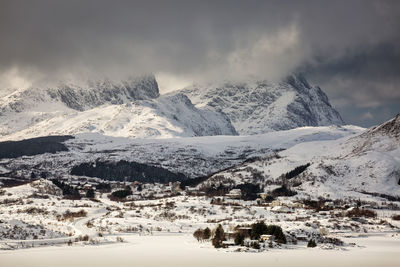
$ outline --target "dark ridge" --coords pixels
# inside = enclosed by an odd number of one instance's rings
[[[373,127],[365,132],[360,136],[365,136],[378,134],[387,135],[395,138],[400,139],[400,113],[399,113],[392,119],[378,126]]]
[[[68,151],[68,149],[62,142],[75,137],[71,136],[45,136],[47,137],[42,137],[27,139],[19,141],[10,141],[0,142],[0,159],[7,158],[15,158],[23,156],[29,156],[47,153],[55,153],[61,151]]]
[[[30,183],[31,182],[35,180],[30,180],[14,178],[0,178],[0,187],[4,188],[7,187],[11,187],[18,186]]]
[[[105,161],[99,161],[86,163],[82,163],[73,167],[71,171],[71,175],[94,177],[100,178],[105,180],[122,181],[131,181],[129,182],[137,181],[145,183],[165,183],[177,181],[183,181],[188,179],[183,173],[174,173],[161,167],[157,167],[135,162],[130,162],[123,160],[117,162]]]

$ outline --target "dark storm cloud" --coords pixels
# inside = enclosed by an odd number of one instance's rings
[[[300,69],[304,73],[311,79],[322,86],[330,95],[333,103],[338,109],[343,114],[347,117],[347,122],[359,124],[366,126],[376,124],[394,116],[400,111],[400,47],[396,45],[397,41],[392,43],[385,43],[372,46],[361,45],[350,50],[344,53],[339,57],[331,58],[327,55],[323,56],[315,56],[314,63],[302,65]]]
[[[84,1],[55,1],[34,1],[2,0],[0,6],[0,87],[28,85],[32,82],[107,76],[116,78],[150,72],[159,73],[160,77],[172,77],[172,81],[181,80],[190,81],[229,78],[245,78],[251,75],[263,78],[276,79],[299,69],[305,71],[312,81],[319,82],[350,123],[372,124],[371,117],[378,117],[371,108],[383,115],[383,107],[387,104],[393,114],[398,102],[399,54],[400,2],[396,1],[198,1]],[[361,109],[363,113],[356,122],[349,118]]]

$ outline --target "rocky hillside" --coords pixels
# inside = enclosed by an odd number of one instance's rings
[[[29,88],[25,90],[20,90],[0,98],[0,139],[4,140],[29,138],[40,136],[74,134],[85,132],[95,132],[113,136],[133,137],[138,138],[216,135],[237,135],[229,120],[225,115],[208,110],[198,110],[185,95],[179,94],[172,96],[160,96],[158,86],[154,76],[147,76],[116,83],[110,81],[92,82],[83,87],[69,84],[63,84],[50,88]]]
[[[214,84],[202,85],[194,85],[180,91],[189,97],[196,107],[226,114],[229,118],[238,133],[242,135],[257,134],[273,131],[292,129],[298,127],[309,126],[341,125],[344,123],[338,112],[331,106],[325,93],[317,86],[311,86],[302,75],[293,75],[278,83],[274,83],[266,81],[253,81],[238,83],[225,82],[218,85]]]
[[[108,80],[89,82],[83,85],[64,83],[51,87],[19,90],[0,96],[0,140],[9,140],[51,135],[74,135],[78,133],[94,132],[112,136],[139,138],[160,138],[221,135],[249,135],[291,129],[304,126],[317,126],[342,125],[343,121],[335,109],[331,106],[325,93],[318,87],[310,86],[304,77],[294,75],[279,83],[273,83],[266,81],[255,81],[244,83],[224,83],[220,85],[194,86],[165,95],[160,95],[158,85],[154,76],[149,75],[117,82]]]

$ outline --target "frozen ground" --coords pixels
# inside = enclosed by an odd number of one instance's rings
[[[59,247],[46,247],[7,251],[0,251],[0,260],[1,266],[13,267],[28,266],[34,267],[73,266],[94,266],[98,267],[105,266],[185,266],[245,266],[251,264],[251,266],[362,266],[383,266],[388,267],[397,266],[400,259],[399,249],[400,245],[400,235],[381,234],[360,238],[347,238],[345,242],[355,242],[360,246],[346,247],[342,250],[323,250],[319,248],[308,249],[304,248],[296,249],[275,249],[261,253],[248,253],[219,251],[204,243],[199,243],[190,235],[185,234],[179,235],[175,234],[165,235],[141,236],[135,234],[122,236],[127,242],[115,244],[92,246],[75,245],[70,247],[63,246]]]

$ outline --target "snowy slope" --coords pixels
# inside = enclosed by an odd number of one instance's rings
[[[57,87],[44,89],[32,88],[21,90],[0,98],[0,138],[4,140],[9,139],[19,139],[49,135],[72,134],[87,132],[96,132],[112,136],[135,137],[164,137],[218,135],[235,135],[236,133],[229,120],[225,115],[210,111],[196,109],[185,95],[179,94],[172,96],[159,96],[157,81],[153,76],[147,76],[140,79],[135,79],[114,83],[108,81],[89,84],[86,88],[64,84]]]
[[[356,198],[367,198],[367,195],[400,197],[400,144],[399,140],[400,114],[395,118],[377,127],[368,130],[356,136],[350,136],[335,140],[317,141],[298,144],[279,153],[277,157],[266,157],[257,161],[238,166],[233,169],[216,174],[202,185],[219,184],[239,184],[247,182],[263,185],[267,191],[271,184],[282,185],[282,175],[300,166],[308,163],[312,164],[305,171],[287,182],[294,190],[315,198],[319,196],[327,198],[342,199],[349,197]],[[257,178],[254,180],[254,173],[258,173]]]
[[[289,148],[299,143],[320,140],[334,140],[346,136],[351,136],[364,129],[354,126],[306,127],[279,132],[272,132],[260,135],[246,136],[216,136],[177,138],[154,139],[136,139],[117,137],[112,137],[94,133],[79,134],[64,143],[70,151],[49,154],[0,160],[0,170],[3,169],[2,174],[13,170],[17,171],[15,175],[29,178],[31,171],[38,173],[44,171],[58,176],[63,175],[68,175],[72,166],[84,162],[93,162],[98,159],[115,161],[122,160],[133,161],[163,167],[173,172],[181,172],[192,178],[197,176],[208,175],[212,173],[241,163],[247,159],[253,157],[273,154],[275,151]]]
[[[285,130],[305,126],[343,125],[341,117],[330,105],[327,97],[319,87],[310,86],[302,76],[294,75],[279,83],[272,83],[265,81],[255,81],[244,83],[224,83],[220,85],[194,86],[162,96],[160,96],[157,82],[154,76],[150,75],[117,82],[105,80],[78,85],[64,82],[52,87],[37,88],[33,87],[8,93],[0,97],[0,139],[17,139],[58,134],[72,134],[94,132],[114,136],[141,138],[224,135],[240,135],[258,134],[278,130]]]
[[[299,75],[294,75],[279,83],[274,83],[266,81],[253,81],[238,83],[233,83],[229,82],[218,84],[198,85],[194,85],[179,91],[187,95],[197,107],[224,113],[228,116],[236,130],[240,134],[257,134],[277,130],[285,130],[305,126],[343,125],[343,121],[338,112],[331,106],[325,93],[318,86],[310,86],[303,76]]]
[[[235,135],[236,133],[229,121],[224,115],[210,111],[203,111],[194,107],[186,96],[182,95],[160,97],[153,100],[138,100],[130,103],[117,105],[104,105],[83,111],[72,110],[61,106],[64,111],[57,111],[44,114],[39,121],[13,134],[2,137],[3,140],[29,138],[39,136],[72,134],[92,132],[99,133],[111,136],[116,136],[136,138],[162,137],[163,138],[183,136],[226,135]],[[8,120],[10,123],[24,121],[23,117],[27,118],[28,114],[35,118],[36,112],[29,111],[14,115],[14,120]]]

